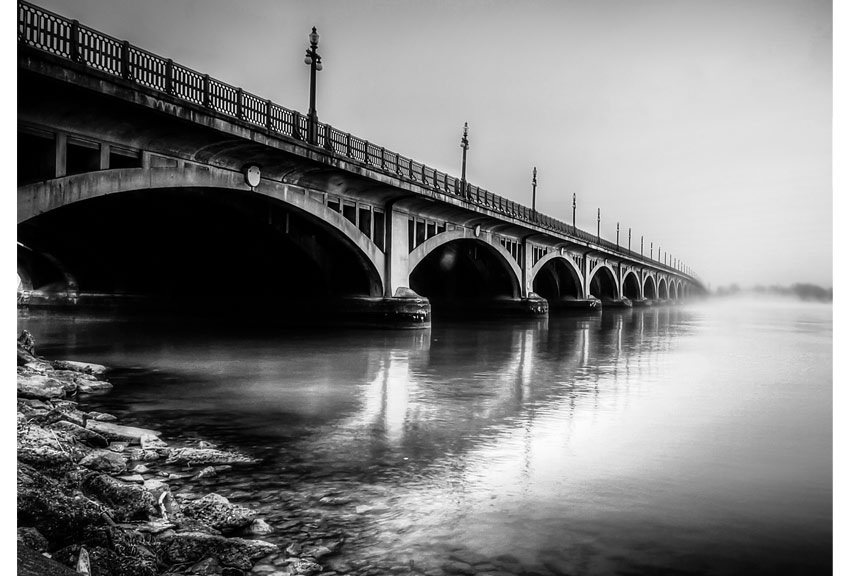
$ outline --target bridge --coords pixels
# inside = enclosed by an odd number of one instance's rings
[[[497,195],[356,136],[21,0],[18,5],[18,184],[17,201],[19,300],[35,304],[88,305],[151,301],[175,307],[290,314],[330,314],[391,323],[427,325],[432,309],[541,316],[556,308],[646,306],[679,301],[705,292],[699,278],[683,263],[612,242]]]

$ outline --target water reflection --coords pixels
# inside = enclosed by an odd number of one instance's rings
[[[817,572],[827,565],[831,536],[830,398],[831,394],[831,317],[808,308],[776,315],[770,308],[728,312],[678,307],[615,310],[587,316],[556,315],[532,321],[439,324],[424,332],[363,331],[262,333],[168,328],[155,325],[32,317],[25,320],[48,356],[80,357],[118,367],[115,393],[89,400],[92,408],[115,412],[145,426],[154,422],[171,438],[202,436],[261,456],[242,499],[274,522],[305,511],[347,531],[341,573],[360,561],[387,567],[413,562],[423,570],[436,567],[457,551],[502,559],[493,566],[506,573],[575,574],[645,573],[662,570],[697,574]],[[352,506],[331,509],[318,504],[322,495],[350,494]],[[213,481],[223,492],[243,485],[245,478],[223,477]]]

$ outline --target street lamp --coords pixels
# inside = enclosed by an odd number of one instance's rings
[[[462,168],[461,184],[464,196],[467,194],[466,171],[467,151],[469,147],[468,132],[468,123],[465,121],[463,135],[461,141],[461,148],[463,149]]]
[[[317,142],[317,126],[318,122],[316,106],[316,72],[322,70],[321,56],[317,52],[319,37],[315,25],[308,37],[310,44],[310,48],[306,51],[306,55],[304,60],[305,64],[309,65],[311,70],[310,79],[310,101],[308,117],[308,142],[315,145]]]
[[[601,219],[601,208],[598,208],[597,221],[597,243],[600,243],[601,233],[600,235]]]
[[[532,210],[536,213],[536,198],[537,176],[537,171],[536,166],[533,169],[533,173],[532,186],[533,190],[532,205]]]
[[[572,210],[573,208],[572,216],[573,234],[577,233],[576,232],[576,195],[574,192],[573,197]]]

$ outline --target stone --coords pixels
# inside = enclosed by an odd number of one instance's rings
[[[257,461],[241,454],[213,449],[179,448],[169,450],[165,464],[179,463],[191,465],[212,464],[230,464],[253,463]]]
[[[211,466],[207,466],[197,473],[193,478],[197,480],[205,477],[209,477],[216,476],[217,472],[215,468]]]
[[[150,472],[150,468],[142,464],[138,464],[131,469],[131,471],[137,474],[144,474]]]
[[[48,376],[35,374],[30,375],[24,374],[17,374],[17,396],[25,398],[32,398],[42,400],[46,400],[65,397],[65,390],[61,382]]]
[[[116,421],[117,417],[111,414],[94,411],[90,411],[88,414],[88,417],[93,420],[105,422],[109,422]]]
[[[272,527],[263,519],[255,519],[246,529],[247,533],[255,535],[263,535],[272,533],[273,531]]]
[[[148,520],[157,515],[155,507],[156,502],[150,492],[136,484],[126,483],[105,474],[93,474],[84,480],[82,486],[86,494],[99,500],[111,508],[114,512],[113,517],[116,522],[126,522],[134,520]]]
[[[104,422],[93,420],[88,420],[86,427],[102,435],[110,440],[127,442],[130,444],[139,444],[141,436],[148,434],[156,436],[161,432],[142,428],[120,425],[109,422]]]
[[[189,568],[188,573],[194,576],[218,576],[222,574],[222,568],[216,558],[209,557],[198,562]]]
[[[113,386],[110,382],[98,380],[77,380],[77,391],[80,393],[94,393],[112,390]]]
[[[17,456],[19,461],[35,465],[41,465],[52,466],[60,464],[64,464],[78,460],[83,457],[83,451],[71,445],[71,439],[64,433],[46,429],[34,423],[28,423],[18,428],[17,441]]]
[[[85,412],[79,410],[76,402],[68,401],[55,400],[52,402],[53,408],[58,420],[62,420],[78,425],[76,426],[85,427],[87,416]]]
[[[120,476],[117,478],[125,482],[137,483],[138,484],[143,484],[145,481],[144,477],[138,474],[132,474]]]
[[[312,547],[303,551],[302,556],[305,557],[309,557],[317,560],[332,553],[331,549],[325,546],[315,546],[317,547]]]
[[[159,438],[154,434],[142,434],[139,438],[140,444],[143,450],[154,449],[159,449],[167,447],[167,443]]]
[[[162,558],[167,562],[173,564],[185,564],[197,562],[209,557],[216,558],[222,566],[231,567],[247,570],[252,567],[254,561],[277,551],[278,547],[271,543],[260,540],[248,540],[240,538],[231,538],[199,532],[185,532],[174,534],[160,539]]]
[[[322,571],[322,567],[318,564],[309,560],[299,559],[294,561],[290,565],[290,572],[294,575],[303,575],[307,576],[318,573]]]
[[[23,543],[31,549],[37,552],[46,552],[48,549],[48,541],[36,528],[30,527],[19,527],[17,530],[17,541]]]
[[[108,441],[104,437],[97,433],[70,422],[62,420],[49,425],[47,428],[51,430],[55,430],[63,432],[71,436],[77,441],[93,448],[104,448],[108,445]]]
[[[232,504],[225,498],[214,493],[194,501],[189,502],[183,505],[183,512],[187,517],[195,519],[223,532],[245,527],[251,524],[254,520],[255,512],[247,508]]]
[[[120,473],[126,471],[126,460],[122,455],[108,450],[95,450],[79,461],[79,465],[84,466],[92,470],[100,471],[108,473]]]
[[[128,442],[110,442],[106,448],[114,452],[121,453],[125,452],[128,447]]]
[[[301,544],[296,542],[297,543],[292,543],[286,548],[285,553],[290,556],[295,557],[300,556],[302,548]]]
[[[350,504],[355,501],[352,497],[348,496],[325,496],[319,499],[319,504],[334,506],[338,506]]]
[[[56,370],[69,370],[94,375],[99,375],[104,374],[108,369],[104,366],[98,364],[74,361],[62,360],[57,360],[52,362],[53,368]]]
[[[44,374],[48,372],[54,370],[52,366],[49,362],[38,360],[34,360],[23,365],[23,367],[30,371],[35,373]]]
[[[162,515],[167,518],[172,518],[178,514],[181,508],[174,498],[172,493],[168,484],[160,480],[154,479],[150,479],[143,482],[143,486],[151,495],[154,499]]]

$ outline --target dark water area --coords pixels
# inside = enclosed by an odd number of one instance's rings
[[[277,532],[263,538],[286,546],[295,530],[312,537],[345,537],[345,543],[327,568],[344,573],[439,573],[452,558],[474,565],[476,573],[539,574],[831,574],[832,563],[832,306],[772,301],[729,301],[523,321],[437,322],[427,331],[253,329],[150,319],[20,311],[17,321],[35,335],[42,356],[98,362],[112,367],[113,392],[83,399],[83,408],[112,412],[124,422],[159,429],[167,441],[209,440],[260,459],[259,463],[204,480],[205,488],[256,510]]]

